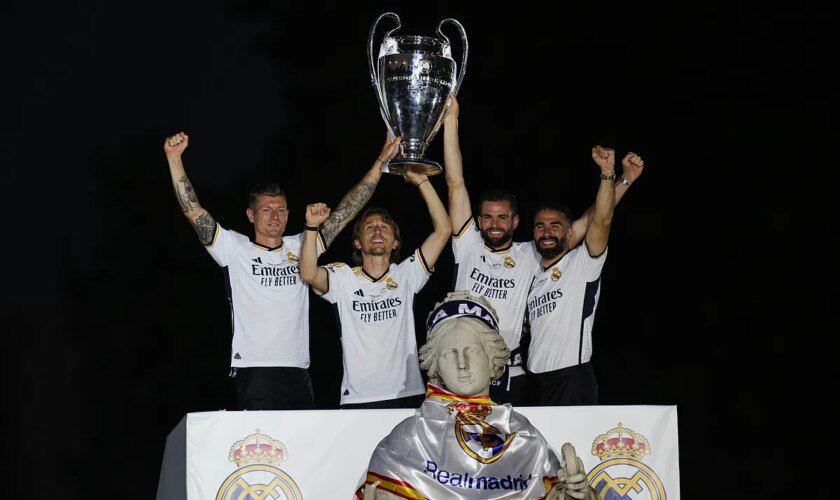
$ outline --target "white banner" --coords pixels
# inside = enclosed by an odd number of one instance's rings
[[[350,499],[363,478],[367,464],[376,445],[400,421],[413,414],[414,409],[388,410],[357,410],[210,412],[188,414],[186,430],[186,487],[188,500],[234,500],[250,499],[273,500],[297,500]],[[520,407],[515,410],[528,418],[558,452],[563,443],[572,442],[586,467],[591,483],[604,499],[680,500],[679,485],[677,415],[675,406],[594,406],[590,407]]]

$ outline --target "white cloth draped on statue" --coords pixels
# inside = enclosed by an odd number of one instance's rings
[[[525,417],[512,409],[510,404],[498,405],[485,396],[462,398],[429,384],[425,401],[413,416],[402,421],[376,447],[369,464],[365,484],[380,483],[378,487],[406,498],[495,499],[515,498],[538,499],[555,483],[560,461],[543,436]],[[357,492],[358,499],[362,497],[363,484]]]

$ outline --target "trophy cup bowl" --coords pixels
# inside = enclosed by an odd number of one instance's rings
[[[379,16],[371,26],[368,42],[370,74],[382,115],[391,136],[401,136],[400,152],[381,168],[383,172],[401,175],[410,170],[426,175],[439,174],[442,170],[440,164],[425,157],[425,150],[436,134],[443,120],[450,94],[457,94],[465,73],[468,47],[465,31],[460,23],[453,19],[445,19],[439,23],[436,36],[392,36],[401,26],[399,18],[396,14],[388,12]],[[463,55],[460,68],[452,57],[449,39],[442,33],[441,28],[446,23],[454,24],[458,28],[463,44]],[[397,25],[385,34],[379,48],[378,57],[374,57],[374,37],[377,26],[386,17],[395,21]]]

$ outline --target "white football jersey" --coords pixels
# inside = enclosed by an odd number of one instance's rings
[[[519,347],[528,291],[535,272],[539,271],[541,259],[533,242],[513,242],[508,248],[501,250],[493,250],[485,245],[472,216],[458,233],[453,236],[452,242],[455,264],[455,290],[464,290],[486,297],[495,309],[499,318],[499,330],[509,349],[513,350]],[[521,359],[513,359],[512,366],[521,365]]]
[[[419,367],[413,308],[415,294],[427,283],[431,272],[419,249],[399,264],[391,264],[388,271],[381,277],[372,277],[360,267],[350,267],[341,263],[325,265],[329,278],[329,290],[321,296],[336,306],[340,323],[344,370],[341,388],[341,404],[366,403],[423,394],[425,390]]]
[[[215,261],[224,268],[226,286],[231,308],[233,333],[231,359],[231,367],[259,367],[276,366],[308,368],[310,363],[309,342],[309,288],[299,276],[299,260],[303,234],[284,236],[280,247],[268,248],[237,232],[224,229],[217,223],[214,239],[206,248]],[[319,232],[318,254],[323,253],[325,246]]]
[[[588,362],[592,354],[592,330],[600,292],[600,277],[606,257],[607,251],[595,258],[590,257],[585,243],[573,249],[551,266],[536,273],[528,298],[528,311],[530,323],[531,340],[528,357],[528,369],[535,373],[542,373]]]

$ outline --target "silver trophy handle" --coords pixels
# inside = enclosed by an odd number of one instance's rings
[[[395,21],[396,26],[386,33],[383,38],[387,38],[401,27],[401,22],[398,16],[392,12],[387,12],[380,15],[372,24],[369,32],[368,45],[368,56],[369,71],[372,83],[375,89],[380,110],[382,117],[385,122],[391,138],[396,136],[391,126],[390,119],[385,100],[380,84],[378,65],[378,56],[374,56],[374,37],[377,26],[383,18],[387,17]]]
[[[441,30],[442,26],[446,23],[450,23],[455,25],[459,32],[463,46],[463,51],[461,63],[459,69],[459,74],[454,88],[452,94],[457,95],[465,74],[468,54],[468,42],[464,27],[460,22],[452,18],[447,18],[440,22],[437,29],[437,33],[440,38],[444,39],[446,44],[451,46],[449,39],[445,36]]]

